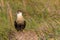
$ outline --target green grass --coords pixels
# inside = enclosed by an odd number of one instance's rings
[[[29,30],[32,29],[36,31],[38,36],[39,35],[40,38],[39,39],[41,39],[42,36],[41,35],[44,34],[44,36],[48,40],[50,39],[50,36],[52,36],[52,38],[55,38],[55,40],[59,40],[60,37],[60,5],[59,5],[60,4],[60,0],[57,0],[55,1],[55,0],[50,0],[48,1],[48,0],[27,0],[27,1],[25,1],[26,3],[25,7],[23,3],[22,0],[15,0],[13,1],[13,0],[9,0],[9,3],[12,10],[12,13],[13,13],[13,18],[15,20],[16,17],[15,15],[16,15],[16,12],[18,9],[20,9],[25,12],[26,11],[28,15],[25,15],[26,13],[24,13],[24,17],[25,17],[27,23],[26,28],[24,29]],[[9,31],[12,29],[14,30],[14,27],[13,28],[10,21],[8,15],[7,15],[7,2],[8,2],[8,0],[4,0],[4,7],[0,6],[0,40],[8,40],[8,35],[7,35]],[[42,34],[40,34],[42,30]],[[55,36],[53,37],[53,36]],[[1,1],[1,0],[0,0]],[[1,2],[0,2],[1,3]],[[59,38],[58,38],[59,37]]]

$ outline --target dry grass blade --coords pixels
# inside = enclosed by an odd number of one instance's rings
[[[9,15],[10,20],[12,27],[13,25],[13,20],[12,11],[10,7],[9,2],[7,2],[7,12]]]
[[[4,2],[5,1],[1,0],[1,5],[3,13],[4,11]]]
[[[1,6],[4,7],[4,2],[5,1],[1,0]]]

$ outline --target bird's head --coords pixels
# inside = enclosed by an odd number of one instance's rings
[[[18,17],[22,16],[22,12],[23,11],[19,10],[17,12],[17,17]]]

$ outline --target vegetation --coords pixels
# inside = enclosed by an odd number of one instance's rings
[[[31,30],[31,29],[35,30],[39,38],[39,40],[43,39],[44,38],[47,40],[59,40],[60,38],[60,0],[0,0],[0,40],[8,40],[8,35],[6,34],[8,34],[10,30],[15,30],[13,24],[14,21],[16,17],[16,12],[19,8],[20,9],[25,13],[23,14],[26,20],[27,24],[25,30]],[[12,13],[12,14],[11,15],[11,13]],[[13,16],[12,17],[12,15],[13,15]]]

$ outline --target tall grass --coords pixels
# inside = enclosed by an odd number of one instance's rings
[[[59,0],[26,0],[25,2],[24,0],[10,0],[8,1],[8,0],[0,0],[0,4],[2,5],[0,6],[0,40],[8,40],[8,35],[7,35],[9,31],[12,29],[14,30],[14,27],[13,28],[11,24],[13,24],[14,19],[15,20],[16,17],[16,12],[18,9],[21,9],[22,11],[24,11],[24,17],[26,19],[27,25],[26,25],[26,28],[25,28],[26,30],[30,30],[31,29],[35,30],[37,32],[37,35],[39,36],[39,40],[40,40],[42,39],[45,40],[46,39],[46,40],[52,40],[53,39],[53,40],[59,40],[60,37],[60,5],[59,4],[60,4],[60,1]],[[10,18],[8,13],[13,13],[11,14],[11,18]],[[10,12],[8,12],[8,10],[7,9],[9,9]],[[8,4],[8,2],[10,3]],[[12,18],[12,16],[14,17]],[[9,5],[9,7],[8,6]],[[12,19],[10,20],[10,19]],[[8,5],[7,4],[8,4]],[[13,21],[12,21],[13,20]],[[11,23],[12,22],[12,23]]]

